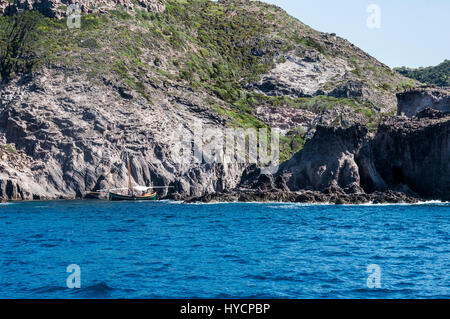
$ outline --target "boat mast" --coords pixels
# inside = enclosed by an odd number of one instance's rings
[[[130,159],[129,161],[129,159],[128,152],[127,155],[127,163],[128,169],[129,185],[129,189],[131,193],[132,194],[133,194],[133,190],[131,178]]]

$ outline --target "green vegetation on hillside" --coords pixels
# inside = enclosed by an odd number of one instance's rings
[[[267,127],[264,123],[253,114],[256,106],[288,107],[310,111],[317,114],[341,106],[345,106],[355,110],[355,114],[362,114],[369,126],[375,127],[379,120],[373,104],[360,99],[335,98],[326,96],[294,98],[286,96],[268,96],[249,91],[246,85],[257,80],[275,66],[275,61],[282,63],[286,53],[302,57],[304,52],[314,50],[320,53],[327,59],[340,58],[348,61],[348,65],[353,68],[352,74],[369,86],[384,93],[396,91],[400,86],[411,84],[392,79],[395,73],[345,42],[336,45],[323,35],[291,17],[277,7],[256,1],[243,3],[230,1],[223,3],[206,0],[167,0],[165,13],[150,13],[144,10],[126,11],[119,6],[105,14],[82,15],[81,29],[68,29],[65,20],[50,19],[35,11],[26,11],[10,17],[0,17],[0,81],[5,83],[22,74],[33,72],[43,67],[57,67],[62,72],[84,74],[93,82],[108,79],[137,92],[152,106],[154,91],[174,87],[188,88],[205,97],[205,103],[231,126],[250,127]],[[281,138],[282,148],[282,159],[287,159],[304,145],[304,132],[295,129]]]
[[[446,60],[440,64],[436,66],[427,67],[423,67],[415,69],[403,67],[398,68],[394,68],[394,70],[405,76],[410,78],[415,79],[423,83],[429,84],[433,84],[439,86],[450,86],[450,60]]]
[[[46,46],[51,39],[48,36],[48,31],[54,29],[60,29],[62,26],[61,22],[52,20],[44,17],[39,13],[34,11],[28,11],[11,17],[0,17],[0,81],[6,82],[16,75],[30,72],[43,65],[43,58],[48,48]]]

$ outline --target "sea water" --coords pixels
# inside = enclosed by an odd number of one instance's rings
[[[323,205],[239,203],[201,205],[163,202],[54,201],[0,204],[0,298],[450,298],[450,204],[337,206]],[[69,288],[73,282],[78,282],[80,288]]]

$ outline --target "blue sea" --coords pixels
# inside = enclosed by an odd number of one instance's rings
[[[323,205],[241,203],[215,204],[187,204],[168,202],[55,201],[51,202],[28,202],[0,204],[0,298],[296,298],[450,298],[450,204],[337,206]],[[68,265],[78,265],[77,279],[82,288],[68,288],[66,280],[74,272],[67,272]],[[377,287],[369,288],[373,273],[367,271],[369,265],[375,265]]]

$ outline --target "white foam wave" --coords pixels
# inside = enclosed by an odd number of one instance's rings
[[[422,201],[415,203],[375,203],[371,202],[360,204],[338,204],[326,202],[322,203],[301,203],[273,202],[237,202],[239,201],[231,202],[220,202],[200,203],[202,202],[192,203],[176,202],[176,203],[189,205],[213,205],[236,204],[245,204],[268,205],[272,205],[267,208],[278,209],[290,209],[300,207],[323,206],[368,206],[366,207],[375,206],[409,206],[432,205],[446,206],[450,205],[450,202],[439,201],[437,200],[433,200],[431,201]]]

